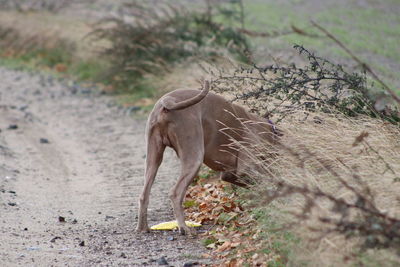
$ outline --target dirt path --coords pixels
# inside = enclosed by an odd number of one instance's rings
[[[143,170],[145,153],[144,134],[144,120],[134,119],[124,110],[113,104],[111,97],[101,96],[98,92],[79,87],[68,81],[60,82],[46,76],[8,70],[0,68],[0,262],[1,266],[158,266],[163,255],[170,265],[179,266],[191,261],[198,261],[197,256],[204,253],[198,241],[170,232],[143,234],[135,234],[137,199],[143,184]],[[169,150],[152,191],[149,214],[150,224],[173,219],[167,192],[176,179],[179,169],[175,155]],[[60,223],[60,216],[66,219]]]

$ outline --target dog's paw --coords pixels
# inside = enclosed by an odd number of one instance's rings
[[[143,233],[150,232],[150,230],[148,226],[137,226],[135,230],[135,231],[139,233]]]
[[[180,229],[179,227],[179,233],[182,235],[192,236],[191,237],[197,236],[197,232],[196,229],[187,227],[181,227]]]

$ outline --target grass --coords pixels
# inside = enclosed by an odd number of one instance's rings
[[[305,10],[301,11],[297,10],[290,4],[284,4],[273,1],[266,1],[262,3],[258,1],[248,1],[246,4],[246,11],[248,15],[248,20],[252,22],[247,24],[248,28],[258,31],[268,32],[273,31],[281,31],[289,29],[291,25],[308,30],[312,33],[318,33],[317,31],[310,29],[309,19],[313,19],[324,25],[337,36],[346,44],[357,53],[361,49],[372,53],[389,57],[400,62],[400,57],[398,43],[400,36],[400,20],[397,14],[388,14],[372,8],[358,8],[350,3],[345,7],[330,8],[310,14]],[[305,36],[292,34],[280,38],[287,43],[302,43],[306,46],[315,46],[317,50],[323,49],[327,42],[318,38],[312,38]]]
[[[347,46],[386,78],[393,88],[400,88],[400,83],[397,77],[397,70],[400,66],[400,48],[398,44],[400,39],[400,18],[395,11],[386,12],[370,6],[364,7],[357,6],[354,2],[340,2],[335,6],[323,5],[319,8],[313,8],[304,1],[245,1],[245,8],[247,15],[247,27],[255,31],[268,32],[290,30],[292,24],[311,33],[320,35],[322,34],[311,27],[309,20],[312,19],[325,27]],[[322,37],[316,38],[293,34],[272,38],[257,39],[254,46],[261,47],[267,47],[272,51],[286,51],[294,44],[301,44],[313,50],[317,50],[323,57],[336,58],[337,61],[351,63],[350,57],[328,39]],[[260,55],[263,60],[267,58]]]
[[[326,216],[333,219],[338,215],[333,211],[334,205],[328,201],[313,199],[317,203],[312,210],[306,213],[308,220],[292,214],[302,214],[306,203],[300,194],[289,194],[272,202],[264,201],[276,187],[276,181],[282,181],[291,185],[298,185],[316,188],[348,201],[354,199],[352,192],[338,181],[338,174],[348,183],[359,189],[356,177],[360,177],[372,191],[375,203],[380,211],[400,219],[400,211],[397,198],[400,192],[400,182],[395,179],[400,176],[400,131],[398,127],[376,119],[366,118],[354,118],[316,113],[310,115],[310,119],[319,116],[321,123],[316,123],[312,120],[298,120],[304,114],[285,120],[280,126],[285,132],[282,142],[293,149],[303,160],[299,161],[283,150],[279,152],[279,157],[266,165],[251,155],[271,149],[270,145],[257,144],[254,149],[247,146],[242,147],[241,151],[248,151],[253,161],[259,168],[252,168],[254,177],[262,181],[249,191],[238,189],[240,202],[246,207],[245,212],[227,224],[222,224],[210,232],[207,238],[203,240],[203,245],[217,244],[217,251],[226,239],[235,243],[235,233],[240,233],[242,245],[228,252],[224,250],[214,255],[228,266],[235,263],[252,266],[297,266],[397,266],[400,261],[397,247],[363,247],[363,238],[357,231],[347,236],[335,231],[323,234],[324,230],[333,229],[317,219]],[[355,145],[355,139],[362,131],[368,131],[369,135],[366,139]],[[350,212],[350,216],[357,220],[362,215]],[[247,223],[250,217],[255,224]],[[337,175],[329,170],[334,169]],[[311,151],[312,155],[308,154],[307,150]]]
[[[0,61],[0,65],[15,69],[15,68],[29,70],[38,70],[44,72],[52,73],[54,75],[72,77],[78,81],[96,81],[100,80],[101,75],[107,68],[107,63],[100,60],[96,61],[92,59],[84,60],[75,60],[73,53],[66,48],[59,47],[57,48],[52,48],[46,49],[42,48],[17,55],[4,57]],[[4,54],[1,49],[0,50],[0,54]],[[108,81],[102,81],[106,83]]]
[[[300,240],[291,230],[279,230],[283,225],[285,214],[276,209],[273,204],[267,207],[258,207],[250,212],[256,221],[257,221],[260,232],[260,241],[264,244],[262,249],[258,251],[267,255],[276,255],[279,256],[274,258],[267,264],[270,266],[285,266],[292,258],[293,247],[299,244]]]
[[[400,174],[400,156],[398,152],[400,148],[400,131],[398,127],[386,124],[379,120],[366,118],[352,119],[344,117],[329,116],[322,114],[312,114],[323,119],[322,124],[316,124],[312,120],[306,121],[288,120],[282,123],[281,127],[285,133],[283,142],[304,158],[304,162],[300,163],[281,151],[278,159],[264,167],[265,172],[256,172],[252,174],[266,181],[256,187],[253,201],[258,202],[262,210],[268,203],[261,200],[274,185],[275,181],[283,181],[288,184],[306,186],[310,188],[318,188],[323,191],[348,200],[353,199],[352,193],[341,185],[335,175],[328,171],[328,166],[333,169],[351,185],[357,186],[357,182],[352,178],[356,174],[371,188],[378,208],[393,216],[400,218],[400,212],[399,205],[393,205],[400,192],[400,183],[395,180]],[[310,230],[327,227],[316,219],[322,216],[336,216],[332,211],[332,204],[328,201],[318,201],[318,209],[310,211],[308,220],[303,221],[295,216],[291,218],[284,215],[286,211],[289,215],[293,212],[301,213],[305,203],[300,194],[291,194],[272,202],[273,212],[278,213],[278,217],[259,213],[256,219],[266,235],[264,240],[271,240],[270,231],[276,227],[276,222],[298,222],[294,228],[283,228],[279,234],[283,236],[283,240],[272,241],[266,248],[276,250],[279,255],[288,256],[289,265],[293,265],[295,261],[308,262],[310,266],[322,266],[328,262],[333,265],[348,266],[365,263],[369,266],[393,266],[394,261],[398,263],[400,259],[396,252],[396,248],[388,249],[381,248],[360,249],[363,240],[355,235],[351,238],[346,238],[342,235],[334,231],[320,239],[317,234],[322,232]],[[369,131],[368,142],[374,150],[378,152],[379,156],[372,150],[362,145],[353,146],[355,138],[361,131]],[[286,249],[282,244],[293,244],[297,238],[301,238],[301,246],[292,246]],[[306,155],[305,148],[312,152],[314,156]],[[255,164],[262,164],[254,158]],[[251,150],[251,156],[256,153]],[[385,170],[389,165],[391,170]],[[384,253],[385,257],[378,257]],[[368,261],[371,256],[374,260]]]
[[[101,60],[89,59],[88,60],[77,62],[70,67],[69,72],[72,76],[76,77],[77,79],[81,81],[85,81],[92,80],[92,81],[101,80],[100,76],[108,67],[108,63]]]

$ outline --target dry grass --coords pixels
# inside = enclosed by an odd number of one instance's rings
[[[283,146],[275,147],[278,155],[274,160],[263,161],[252,155],[253,163],[259,166],[258,171],[254,168],[250,175],[257,178],[261,181],[253,195],[257,196],[256,205],[265,205],[273,202],[267,195],[276,190],[278,182],[291,186],[305,187],[311,190],[318,190],[353,204],[357,198],[356,194],[342,183],[341,180],[361,192],[367,188],[371,189],[372,200],[381,213],[400,220],[400,130],[397,126],[378,120],[364,117],[352,118],[322,114],[309,114],[308,119],[302,120],[303,114],[299,111],[299,119],[294,118],[284,121],[279,125],[285,134],[281,141]],[[273,205],[278,217],[288,223],[296,223],[296,227],[290,229],[303,239],[302,246],[293,257],[294,261],[287,264],[296,266],[302,260],[314,266],[365,264],[371,266],[378,264],[391,266],[400,261],[399,248],[387,249],[365,249],[361,257],[360,249],[365,243],[365,236],[355,234],[346,238],[344,233],[332,230],[333,225],[321,222],[319,218],[341,219],[341,214],[332,210],[336,203],[324,198],[311,199],[314,204],[310,207],[301,192],[293,192],[274,200]],[[271,149],[269,144],[259,144],[255,147],[243,146],[251,155],[270,153]],[[349,218],[354,221],[365,219],[358,209],[350,211]],[[356,139],[362,133],[368,133],[367,137],[362,138]],[[292,217],[287,214],[297,214]],[[282,191],[286,188],[281,186]]]
[[[92,29],[87,23],[79,19],[45,12],[39,12],[25,13],[10,11],[0,11],[0,20],[1,28],[9,28],[16,32],[20,37],[20,39],[14,41],[22,43],[34,39],[38,40],[43,48],[50,46],[55,42],[59,40],[66,40],[76,46],[77,55],[76,56],[80,58],[87,58],[94,55],[93,46],[91,46],[88,40],[84,38]]]

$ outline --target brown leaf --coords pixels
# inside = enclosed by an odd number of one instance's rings
[[[226,266],[231,267],[235,267],[239,266],[237,263],[237,259],[231,259],[228,263],[228,265]]]
[[[229,241],[225,241],[222,245],[217,248],[216,252],[222,252],[226,250],[231,248],[231,242]]]
[[[67,66],[65,64],[59,63],[55,65],[54,68],[57,72],[65,72],[67,70]]]
[[[199,209],[201,211],[202,211],[206,209],[208,205],[206,204],[208,203],[203,202],[201,204],[200,202]]]

